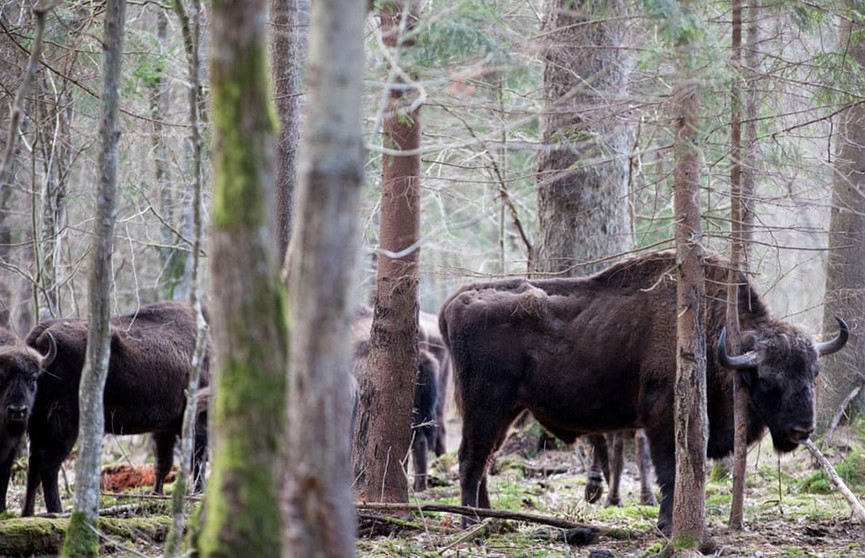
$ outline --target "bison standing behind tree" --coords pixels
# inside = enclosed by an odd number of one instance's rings
[[[111,319],[111,353],[104,395],[105,431],[119,435],[151,433],[155,455],[155,492],[161,493],[164,480],[172,466],[175,441],[181,432],[189,372],[197,334],[195,317],[190,304],[178,302],[160,302],[140,307],[136,312]],[[39,380],[36,400],[29,425],[30,449],[26,495],[22,516],[32,515],[35,507],[36,492],[41,482],[48,512],[60,512],[61,508],[57,481],[59,469],[73,447],[78,435],[79,407],[78,391],[85,355],[87,336],[87,321],[80,319],[52,319],[39,324],[27,335],[26,343],[44,353],[52,342],[56,342],[56,358]],[[205,413],[200,413],[197,421],[193,468],[196,491],[202,490],[207,438]],[[200,385],[207,386],[209,378],[206,358]]]
[[[0,512],[6,511],[6,496],[12,468],[20,441],[27,428],[28,421],[33,407],[38,379],[45,367],[50,365],[56,354],[56,348],[53,344],[49,345],[44,355],[27,346],[12,332],[4,328],[0,328]]]
[[[526,408],[550,432],[568,443],[582,435],[645,427],[662,496],[657,526],[667,534],[671,530],[675,478],[674,403],[673,389],[676,370],[676,258],[671,250],[637,256],[586,278],[527,281],[518,279],[473,284],[461,288],[443,304],[439,325],[454,362],[456,401],[464,419],[459,457],[462,504],[490,508],[485,469],[492,453],[500,446],[512,421]],[[709,348],[706,365],[709,430],[707,456],[716,460],[733,452],[732,374],[739,373],[749,397],[748,443],[758,440],[768,427],[777,452],[790,452],[813,431],[815,418],[815,383],[819,368],[818,357],[841,349],[847,340],[847,327],[840,319],[841,333],[833,340],[818,344],[793,325],[774,319],[746,277],[740,273],[738,307],[744,355],[729,357],[723,345],[729,263],[712,254],[705,261],[706,289],[706,344]]]

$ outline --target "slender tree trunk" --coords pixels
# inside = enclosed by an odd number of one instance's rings
[[[747,24],[743,22],[743,9],[742,0],[734,0],[733,7],[732,65],[737,77],[733,84],[731,104],[732,109],[731,122],[731,263],[726,324],[731,354],[740,354],[739,323],[737,305],[739,284],[735,281],[740,271],[747,273],[749,267],[753,220],[752,204],[755,191],[757,93],[756,88],[756,79],[758,24],[758,0],[749,0],[747,8]],[[748,397],[737,373],[733,379],[734,405],[734,425],[733,488],[729,524],[732,529],[741,530],[744,525],[744,493],[747,462],[747,439]],[[742,31],[743,23],[747,30],[746,45],[742,46]],[[743,102],[743,89],[746,98]]]
[[[842,114],[835,138],[836,148],[835,170],[829,236],[829,250],[823,323],[823,331],[833,331],[836,327],[835,316],[842,316],[850,325],[850,339],[846,349],[823,358],[818,395],[817,430],[824,434],[846,398],[856,387],[865,383],[865,338],[862,334],[865,323],[865,208],[865,113],[865,105],[855,104]],[[853,59],[847,66],[858,69],[865,65],[865,40],[862,36],[865,26],[856,1],[845,2],[848,11],[842,21],[841,50]],[[865,401],[861,391],[846,410],[848,419],[861,412]]]
[[[114,228],[116,217],[117,170],[120,132],[118,119],[126,4],[125,0],[107,0],[103,40],[104,55],[102,100],[103,105],[100,129],[101,147],[99,161],[100,175],[94,234],[95,245],[89,282],[89,305],[87,349],[79,387],[80,415],[78,442],[80,448],[75,469],[76,478],[74,508],[64,543],[62,555],[68,557],[97,556],[99,539],[96,532],[100,491],[100,471],[104,430],[103,394],[109,366],[111,333],[110,328],[110,293],[112,282],[112,260]]]
[[[357,302],[354,297],[359,255],[359,204],[364,162],[361,122],[364,11],[364,0],[318,0],[312,4],[309,58],[309,105],[302,136],[302,169],[298,176],[297,210],[288,258],[292,325],[290,347],[287,468],[282,499],[284,504],[283,531],[284,557],[353,557],[356,514],[354,514],[349,437],[352,409],[350,326]]]
[[[192,248],[192,261],[190,283],[190,301],[196,317],[197,331],[196,343],[191,364],[187,393],[187,401],[184,413],[180,451],[181,457],[172,499],[173,522],[166,544],[165,554],[169,557],[179,557],[182,552],[182,544],[189,487],[194,485],[197,479],[188,482],[188,473],[192,468],[196,424],[198,416],[197,393],[207,348],[208,326],[204,318],[201,299],[200,263],[203,238],[202,196],[203,184],[203,152],[199,110],[200,106],[200,64],[199,49],[201,8],[199,0],[191,0],[192,13],[188,14],[180,0],[175,0],[175,10],[181,13],[189,74],[188,99],[193,171],[192,191],[194,228]]]
[[[677,366],[674,393],[675,406],[676,478],[673,507],[673,547],[700,546],[706,537],[705,524],[705,468],[708,427],[706,404],[706,361],[705,294],[700,204],[700,166],[698,142],[699,89],[696,82],[684,80],[675,87],[672,98],[676,113],[675,136],[674,203],[676,218],[676,244],[678,267],[677,294]]]
[[[420,181],[420,159],[416,151],[421,146],[420,108],[413,105],[413,97],[402,83],[393,83],[383,125],[383,146],[393,152],[414,150],[416,154],[385,154],[383,160],[382,204],[376,292],[367,371],[361,380],[357,427],[355,438],[355,485],[359,499],[370,501],[405,502],[408,497],[408,483],[403,467],[411,442],[411,416],[414,386],[418,363],[418,242],[420,223],[419,191]],[[404,36],[415,20],[412,3],[387,2],[379,8],[383,41],[390,46],[411,46]]]
[[[540,237],[537,243],[535,270],[578,276],[603,268],[609,263],[601,258],[619,255],[631,249],[632,245],[627,183],[631,133],[616,114],[626,110],[623,106],[631,64],[624,48],[626,25],[620,15],[625,12],[626,1],[618,0],[602,3],[591,0],[548,0],[545,27],[544,111],[542,118],[543,147],[538,159],[538,214]]]
[[[303,104],[303,69],[306,64],[306,31],[308,22],[309,0],[270,0],[271,44],[271,63],[275,94],[275,102],[281,125],[277,146],[277,181],[279,222],[278,235],[281,254],[285,254],[288,248],[292,222],[294,193],[296,189],[298,154]]]
[[[240,556],[273,557],[281,555],[279,504],[276,488],[284,435],[287,326],[284,291],[279,277],[276,241],[275,128],[268,77],[265,0],[214,0],[211,5],[211,26],[210,80],[213,104],[215,189],[211,222],[211,273],[213,294],[210,312],[216,361],[211,412],[213,458],[198,549],[202,556]]]

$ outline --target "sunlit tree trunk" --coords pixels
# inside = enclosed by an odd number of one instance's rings
[[[418,355],[418,241],[420,224],[420,157],[418,153],[421,135],[419,107],[413,105],[414,97],[403,82],[392,83],[383,126],[383,148],[388,150],[383,159],[380,247],[377,263],[376,293],[367,370],[360,382],[360,399],[355,440],[356,491],[360,499],[370,501],[405,502],[408,497],[408,483],[403,467],[411,442],[411,414]],[[379,9],[383,41],[390,46],[410,46],[404,35],[415,19],[412,3],[386,2]]]
[[[851,418],[862,411],[865,400],[865,390],[860,391],[858,397],[848,402],[848,397],[857,387],[865,384],[865,282],[865,166],[865,105],[854,104],[841,114],[835,137],[836,154],[829,236],[829,250],[823,323],[823,331],[833,331],[836,327],[835,316],[841,316],[850,325],[850,340],[845,349],[823,359],[818,394],[818,431],[826,433],[836,415],[843,412],[847,402],[846,417]],[[842,20],[841,47],[851,59],[845,64],[858,76],[865,62],[865,24],[858,2],[851,0],[844,3],[848,10]]]
[[[303,128],[295,219],[288,258],[291,311],[287,467],[284,494],[284,557],[353,557],[355,525],[349,443],[352,405],[351,380],[350,325],[357,301],[355,297],[360,238],[358,213],[364,158],[361,125],[364,0],[318,0],[312,3],[308,74],[308,109]]]
[[[204,510],[204,523],[197,547],[201,556],[240,556],[271,557],[282,556],[277,483],[280,457],[284,441],[287,326],[284,289],[279,278],[279,259],[275,240],[276,220],[275,151],[276,125],[268,76],[266,37],[266,0],[214,0],[211,4],[210,78],[214,135],[213,153],[215,185],[211,219],[210,252],[212,291],[210,314],[216,361],[213,391],[215,396],[210,403],[213,457]]]
[[[80,412],[78,442],[79,452],[75,468],[75,494],[73,510],[61,555],[72,558],[98,555],[99,538],[96,532],[100,491],[100,471],[104,430],[103,393],[109,365],[111,332],[110,327],[110,293],[112,285],[112,266],[113,238],[116,215],[117,172],[120,134],[119,123],[119,104],[126,4],[125,0],[107,0],[103,38],[104,52],[102,100],[103,104],[100,131],[99,179],[94,234],[94,247],[89,279],[89,303],[87,349],[79,387]]]

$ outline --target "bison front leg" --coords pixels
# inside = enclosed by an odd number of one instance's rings
[[[624,436],[620,431],[612,434],[607,434],[606,439],[612,449],[609,465],[609,471],[607,479],[609,490],[606,505],[608,507],[622,505],[620,495],[620,483],[623,470],[624,456]]]
[[[587,437],[592,449],[592,463],[588,472],[584,496],[587,502],[593,503],[599,500],[603,494],[603,484],[605,476],[609,480],[609,459],[605,437],[600,434],[592,434]]]
[[[641,491],[641,497],[640,501],[642,505],[655,506],[657,503],[653,490],[651,477],[652,471],[652,466],[648,439],[643,429],[638,429],[635,434],[636,458],[639,468]]]
[[[412,450],[414,473],[414,481],[413,488],[415,492],[422,492],[426,490],[427,486],[427,474],[428,468],[427,457],[429,450],[428,440],[425,431],[415,428],[412,441]]]

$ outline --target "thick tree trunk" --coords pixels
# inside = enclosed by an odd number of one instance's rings
[[[676,243],[678,267],[677,294],[677,366],[674,393],[675,406],[676,480],[673,508],[673,547],[694,546],[687,542],[693,540],[699,546],[706,537],[705,524],[705,468],[708,427],[706,404],[706,363],[705,294],[700,205],[700,166],[698,142],[699,87],[695,81],[681,81],[673,92],[672,100],[676,116],[674,147],[675,157],[674,179],[675,183],[674,202],[676,218]]]
[[[833,331],[836,327],[835,315],[843,317],[850,325],[850,340],[845,349],[824,358],[819,379],[817,424],[818,432],[825,433],[842,403],[857,385],[865,383],[865,285],[865,169],[865,105],[854,104],[840,116],[842,120],[837,129],[835,169],[829,237],[829,250],[823,323],[824,331]],[[865,65],[865,41],[862,37],[865,23],[855,9],[856,2],[847,1],[848,17],[843,18],[841,46],[855,62],[856,68]],[[846,416],[850,418],[861,412],[865,401],[864,390],[848,407]]]
[[[622,115],[626,110],[623,104],[630,67],[624,44],[626,26],[622,19],[611,16],[624,14],[626,2],[619,0],[603,3],[586,0],[548,0],[545,38],[544,109],[542,120],[543,147],[538,160],[538,215],[540,234],[537,244],[535,270],[580,276],[602,268],[609,264],[600,258],[622,254],[632,247],[627,181],[631,135]]]
[[[414,386],[418,363],[418,242],[420,225],[420,157],[416,152],[421,143],[420,110],[412,104],[412,97],[399,82],[392,87],[383,125],[383,146],[392,151],[415,151],[414,155],[385,154],[383,160],[383,171],[380,240],[374,309],[367,371],[361,380],[359,409],[355,439],[355,474],[358,499],[370,501],[405,502],[408,497],[408,483],[403,467],[411,442],[411,416]],[[384,43],[391,46],[408,45],[403,36],[414,20],[411,2],[383,4],[379,12]]]
[[[79,387],[80,412],[78,442],[79,452],[75,468],[75,490],[74,507],[61,555],[75,558],[98,555],[98,536],[96,532],[100,491],[100,473],[104,427],[103,394],[108,371],[111,335],[110,326],[110,292],[112,284],[112,260],[114,227],[116,219],[117,172],[120,132],[118,119],[126,4],[125,0],[107,0],[103,38],[104,52],[102,100],[103,104],[100,132],[101,147],[99,161],[100,174],[94,232],[94,248],[89,280],[89,305],[87,349]]]
[[[216,356],[215,399],[210,406],[214,455],[206,497],[204,525],[197,545],[202,556],[241,556],[274,557],[282,555],[277,480],[284,435],[287,327],[284,290],[279,279],[276,241],[275,126],[268,76],[266,41],[266,0],[214,0],[211,11],[210,81],[213,101],[215,190],[211,222],[211,271],[213,295],[210,315]]]
[[[309,79],[309,104],[302,135],[302,163],[299,169],[295,220],[287,262],[292,326],[290,348],[287,463],[282,491],[284,557],[344,557],[353,556],[355,527],[349,445],[352,404],[350,325],[357,301],[354,296],[359,249],[359,205],[364,158],[361,128],[364,4],[363,0],[317,0],[312,6],[308,73]]]

